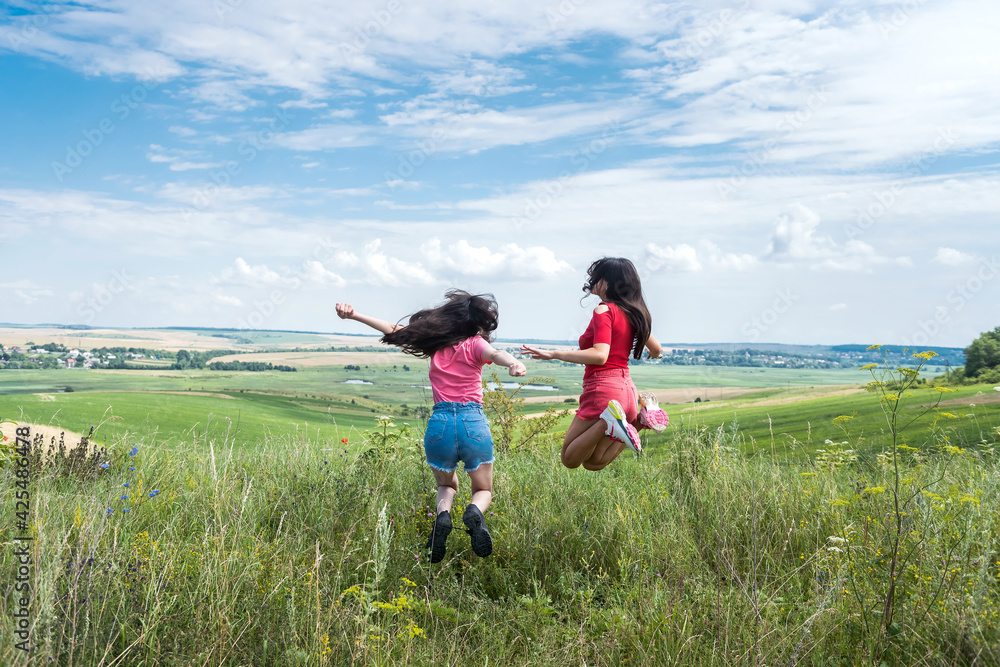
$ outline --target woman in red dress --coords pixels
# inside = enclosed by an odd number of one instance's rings
[[[648,349],[650,358],[659,358],[662,346],[651,334],[651,317],[643,297],[640,278],[632,262],[624,258],[603,258],[592,263],[583,291],[601,298],[601,303],[595,308],[590,324],[579,340],[579,350],[543,350],[524,345],[521,350],[536,359],[553,359],[586,365],[579,407],[565,436],[561,454],[563,464],[569,468],[583,467],[589,470],[602,470],[629,445],[638,453],[642,450],[636,428],[651,428],[661,433],[668,417],[658,406],[652,393],[639,394],[629,374],[628,357],[640,359],[644,349]]]

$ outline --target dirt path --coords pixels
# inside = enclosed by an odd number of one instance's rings
[[[15,441],[17,428],[25,426],[30,427],[30,434],[32,441],[37,435],[41,434],[46,444],[52,449],[58,446],[61,439],[69,451],[78,445],[83,439],[83,434],[70,431],[58,427],[18,422],[7,421],[0,424],[0,432],[4,441],[9,442]]]
[[[354,351],[334,352],[268,352],[227,355],[213,358],[210,362],[228,362],[235,361],[268,363],[301,367],[312,367],[371,364],[406,364],[419,369],[424,367],[419,364],[426,362],[387,347],[385,352],[358,352]]]
[[[125,390],[99,389],[89,393],[121,393],[144,394],[164,394],[194,396],[205,396],[226,399],[234,399],[234,397],[228,394],[204,391],[163,390]],[[42,394],[37,394],[40,396],[47,396]],[[43,400],[55,400],[53,398]]]
[[[810,400],[824,398],[848,396],[860,393],[864,393],[865,389],[857,386],[851,386],[847,387],[829,387],[809,392],[796,392],[790,395],[769,397],[770,398],[753,401],[738,404],[739,407],[757,407],[788,404],[806,400]]]
[[[955,398],[941,401],[938,405],[941,407],[954,406],[967,406],[971,405],[1000,403],[1000,390],[993,393],[980,393],[976,395],[959,398]],[[930,407],[934,404],[926,404],[919,407]]]
[[[747,393],[764,390],[761,388],[730,387],[691,387],[687,388],[662,389],[653,391],[659,403],[670,404],[679,404],[693,402],[695,398],[700,397],[703,401],[707,400],[711,401],[724,400],[737,397]],[[525,403],[556,402],[562,401],[567,398],[579,398],[580,392],[570,394],[562,393],[555,395],[533,396],[525,399]]]
[[[680,388],[654,391],[658,402],[663,406],[675,406],[667,412],[676,411],[684,412],[713,408],[720,401],[726,401],[726,406],[734,408],[747,408],[785,405],[807,400],[846,396],[863,393],[865,388],[854,385],[841,385],[810,388],[783,389],[780,394],[759,400],[733,400],[750,393],[769,390],[765,388],[725,387]],[[567,398],[577,398],[579,394],[569,395],[560,394],[555,396],[531,397],[525,399],[525,403],[560,402]],[[1000,392],[995,396],[978,396],[979,402],[1000,402]],[[576,410],[577,404],[567,404],[567,409]],[[967,399],[955,399],[960,403],[971,402]],[[525,415],[529,418],[537,418],[540,414]],[[701,402],[694,404],[695,398],[702,398]]]

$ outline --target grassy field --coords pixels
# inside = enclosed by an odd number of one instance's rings
[[[564,469],[557,456],[568,415],[528,446],[498,451],[490,526],[496,546],[490,558],[474,557],[463,530],[453,531],[444,563],[429,565],[424,547],[436,490],[421,453],[422,423],[415,409],[430,406],[425,363],[379,364],[377,355],[359,371],[309,364],[296,373],[233,373],[206,371],[5,371],[0,374],[0,416],[84,431],[98,423],[107,455],[83,460],[31,460],[29,481],[17,476],[7,450],[0,467],[2,505],[13,513],[19,480],[31,493],[27,531],[33,539],[29,630],[35,649],[28,657],[6,640],[0,645],[0,665],[342,665],[502,664],[507,665],[1000,665],[1000,469],[996,456],[1000,403],[991,387],[964,387],[902,434],[896,459],[878,396],[860,390],[868,373],[638,366],[632,372],[638,386],[684,399],[668,406],[672,424],[662,436],[644,432],[645,456],[624,455],[601,473]],[[551,378],[555,392],[521,389],[517,396],[550,399],[524,404],[525,413],[575,407],[580,367],[529,362],[529,374]],[[11,638],[19,602],[10,586],[0,601],[0,633]],[[937,399],[936,393],[917,388],[902,413],[913,416]],[[15,572],[13,549],[0,551],[0,569]],[[0,540],[12,543],[16,528],[12,520],[0,526]],[[466,479],[455,503],[459,514],[470,498]],[[898,486],[903,512],[894,524],[893,492]],[[891,579],[894,604],[886,616]]]
[[[129,434],[166,443],[222,438],[229,429],[241,447],[262,437],[308,434],[308,438],[338,440],[371,428],[381,413],[420,426],[419,409],[432,406],[425,360],[407,358],[399,363],[385,363],[386,353],[324,353],[312,355],[325,365],[303,364],[297,372],[227,372],[204,370],[7,370],[0,372],[0,417],[83,432],[100,423],[97,440],[108,443]],[[861,389],[869,373],[849,370],[804,370],[674,366],[645,364],[632,367],[632,376],[640,389],[661,391],[677,402],[664,404],[676,426],[738,424],[750,452],[765,451],[792,460],[852,437],[862,445],[885,428],[881,411]],[[578,365],[528,361],[529,375],[550,378],[554,391],[523,389],[521,395],[529,398],[525,412],[541,412],[548,408],[574,409],[582,374]],[[965,443],[978,443],[1000,420],[1000,394],[986,387],[962,388],[948,399],[961,404],[938,411],[975,415],[975,419],[964,421],[959,435]],[[653,453],[664,437],[645,434]],[[845,426],[836,426],[833,420],[840,415],[855,415]],[[935,400],[929,392],[914,405]],[[572,417],[568,415],[557,424],[564,429]],[[361,365],[361,370],[346,370],[348,363]],[[254,359],[256,355],[239,355],[244,360]],[[304,353],[283,353],[301,358]]]
[[[154,432],[162,443],[207,437],[217,438],[239,423],[239,446],[267,434],[281,436],[309,430],[310,437],[340,438],[349,433],[370,428],[379,414],[389,414],[419,424],[417,408],[429,409],[433,403],[427,383],[427,361],[408,357],[396,359],[385,353],[323,353],[311,355],[325,365],[302,364],[297,372],[228,372],[204,370],[5,370],[0,373],[0,418],[55,426],[84,433],[93,425],[102,424],[97,439],[108,442],[129,433],[148,439]],[[806,387],[862,381],[864,376],[856,371],[812,371],[639,365],[632,368],[636,384],[645,389],[664,390],[682,388],[685,398],[716,396],[712,388],[737,387]],[[565,399],[578,397],[582,372],[580,366],[528,361],[529,375],[551,377],[555,391],[524,390],[524,394],[538,398],[551,397],[559,407],[566,408]],[[355,364],[361,366],[360,372],[343,367]],[[248,361],[257,357],[249,354],[238,357]],[[283,353],[300,359],[305,353]],[[546,406],[529,406],[532,411]]]
[[[433,512],[434,484],[419,454],[419,433],[386,426],[367,435],[368,455],[327,451],[321,442],[271,434],[237,448],[225,440],[155,448],[130,435],[114,445],[107,464],[35,464],[30,468],[32,557],[28,631],[35,647],[29,659],[6,640],[0,647],[0,663],[7,665],[380,665],[487,664],[520,665],[991,665],[1000,662],[1000,475],[995,456],[948,447],[957,439],[951,431],[937,433],[926,455],[902,455],[903,494],[920,500],[908,505],[895,606],[888,632],[880,632],[894,533],[891,517],[892,466],[884,459],[844,461],[809,459],[793,465],[743,453],[748,441],[741,431],[683,425],[669,429],[655,458],[624,456],[598,475],[558,464],[558,434],[530,448],[499,453],[494,502],[487,517],[496,544],[492,556],[476,558],[462,530],[453,531],[443,563],[430,565],[423,546]],[[18,604],[10,590],[0,601],[0,632],[11,638]],[[9,465],[1,473],[0,504],[13,509],[16,479]],[[15,571],[13,549],[0,552],[0,570]],[[470,498],[465,479],[455,505],[459,513]],[[0,540],[11,542],[14,523],[3,523]]]

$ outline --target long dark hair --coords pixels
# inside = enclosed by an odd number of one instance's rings
[[[588,279],[582,290],[589,295],[600,280],[605,280],[607,285],[604,301],[612,303],[622,309],[633,329],[635,337],[632,347],[632,356],[636,359],[640,359],[646,342],[651,334],[651,317],[643,296],[640,278],[636,269],[632,262],[625,258],[613,258],[605,257],[593,262],[587,270]]]
[[[431,357],[435,352],[450,347],[477,335],[490,342],[492,332],[498,327],[498,311],[497,304],[492,294],[473,295],[463,290],[453,289],[445,293],[445,303],[436,307],[418,311],[409,316],[407,324],[391,333],[386,334],[381,338],[381,342],[400,347],[404,352],[420,357]]]

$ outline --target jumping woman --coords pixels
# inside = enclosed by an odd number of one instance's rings
[[[431,562],[436,563],[444,559],[447,538],[452,529],[451,508],[458,488],[457,463],[462,461],[471,481],[472,498],[463,515],[474,553],[483,558],[492,552],[492,540],[483,516],[492,501],[493,443],[488,423],[483,411],[481,374],[484,364],[493,363],[508,367],[510,376],[524,376],[526,367],[507,352],[494,349],[490,344],[490,335],[498,326],[497,305],[492,295],[473,295],[461,290],[450,290],[445,295],[445,304],[411,314],[406,325],[392,324],[384,320],[356,313],[350,304],[336,303],[338,317],[358,321],[383,333],[382,342],[402,348],[404,352],[430,360],[429,378],[435,403],[425,431],[424,446],[426,458],[437,482],[436,515],[427,544],[431,552]]]
[[[583,467],[595,471],[603,469],[629,445],[637,454],[642,451],[637,428],[650,428],[662,433],[668,421],[666,413],[659,408],[654,395],[649,391],[640,396],[629,375],[628,358],[640,359],[644,349],[648,349],[650,358],[658,358],[662,351],[659,343],[651,334],[651,317],[643,297],[639,275],[631,261],[624,258],[601,258],[590,265],[583,291],[601,299],[584,334],[579,339],[579,350],[542,350],[524,345],[521,350],[535,359],[553,359],[585,365],[580,406],[564,438],[561,454],[562,463],[569,468]],[[638,404],[642,400],[641,412]]]

